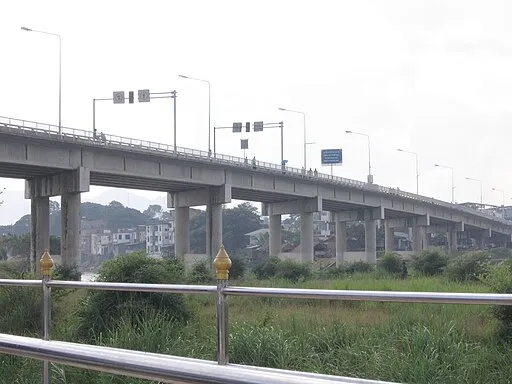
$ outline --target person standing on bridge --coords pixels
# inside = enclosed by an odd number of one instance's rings
[[[314,172],[314,176],[317,177],[318,177],[318,172],[316,168],[315,168]]]
[[[256,160],[255,155],[252,160],[252,165],[253,169],[256,169]]]

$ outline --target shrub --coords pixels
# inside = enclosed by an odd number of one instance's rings
[[[277,258],[270,258],[268,259],[262,263],[256,266],[253,271],[257,278],[258,279],[266,279],[271,278],[276,276],[278,269],[278,265],[281,261]]]
[[[77,338],[89,340],[111,328],[123,314],[130,313],[133,319],[138,319],[150,310],[154,310],[160,313],[169,320],[183,321],[189,318],[190,314],[181,295],[156,293],[138,292],[103,291],[90,291],[86,297],[77,313],[78,322],[76,332]],[[150,283],[163,284],[182,283],[184,272],[183,265],[176,261],[158,260],[146,257],[143,253],[130,253],[105,262],[98,274],[97,282]]]
[[[73,281],[80,281],[81,279],[81,273],[76,265],[71,266],[57,265],[54,270],[53,274],[52,279],[56,280]]]
[[[403,263],[398,254],[391,252],[387,252],[378,260],[378,266],[385,271],[392,274],[398,274],[402,273],[403,267]]]
[[[504,293],[508,294],[512,293],[512,268],[506,265],[502,266],[490,266],[488,275],[482,277],[483,281],[496,293]],[[500,325],[497,331],[497,335],[501,341],[512,342],[512,306],[495,306],[493,309],[493,313],[500,323]]]
[[[205,260],[194,264],[192,270],[188,279],[189,283],[194,284],[204,284],[211,283],[215,280],[213,270],[209,266],[208,262]]]
[[[448,264],[445,273],[449,279],[460,282],[469,281],[475,281],[479,280],[480,276],[486,274],[488,270],[489,264],[488,264],[490,255],[486,252],[482,251],[476,251],[463,254]]]
[[[412,267],[419,272],[424,275],[430,276],[437,275],[442,273],[447,264],[447,258],[445,254],[439,250],[433,249],[427,249],[414,256],[413,255]]]
[[[230,279],[239,279],[243,277],[245,273],[247,266],[246,261],[243,256],[238,255],[234,255],[236,256],[231,257],[232,265],[230,269],[229,274]]]
[[[362,261],[355,261],[357,262],[353,262],[346,264],[345,268],[346,272],[350,274],[358,273],[364,273],[369,272],[374,270],[374,266],[372,264]]]
[[[277,277],[297,282],[302,279],[308,279],[311,275],[311,271],[308,265],[291,260],[286,260],[278,263],[276,277]]]

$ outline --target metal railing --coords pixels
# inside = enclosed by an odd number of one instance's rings
[[[512,294],[413,292],[367,291],[247,287],[228,287],[227,282],[231,261],[222,246],[213,263],[216,272],[217,286],[97,282],[51,281],[53,261],[46,250],[40,261],[42,280],[18,280],[0,279],[0,286],[43,287],[43,340],[10,335],[0,334],[0,352],[44,360],[43,377],[44,384],[49,384],[51,380],[49,366],[50,361],[99,371],[167,382],[200,383],[354,383],[376,384],[385,382],[293,371],[229,364],[228,349],[228,296],[244,296],[277,297],[281,298],[387,302],[454,304],[479,304],[512,305]],[[185,294],[216,294],[217,324],[217,363],[195,359],[65,342],[50,341],[51,305],[51,287],[82,289]]]
[[[102,133],[95,136],[92,131],[65,127],[61,127],[61,133],[59,136],[59,127],[54,125],[0,116],[0,131],[16,134],[29,133],[36,136],[59,141],[79,143],[87,145],[104,146],[121,149],[165,154],[179,158],[185,158],[235,167],[253,167],[253,162],[243,158],[204,151],[120,136]],[[255,160],[254,165],[255,169],[273,173],[285,174],[289,176],[317,180],[327,183],[332,183],[358,189],[370,191],[388,196],[391,195],[454,210],[468,214],[482,217],[512,227],[510,222],[486,212],[428,197],[396,189],[331,175],[320,173],[312,173],[302,169]]]

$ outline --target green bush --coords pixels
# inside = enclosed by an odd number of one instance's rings
[[[213,283],[215,279],[213,271],[209,266],[209,263],[205,260],[194,264],[191,272],[187,281],[191,284],[204,284]]]
[[[268,279],[276,276],[278,269],[278,265],[281,261],[277,258],[270,258],[256,266],[253,270],[254,274],[256,275],[257,279]]]
[[[482,276],[483,281],[496,293],[512,293],[512,268],[507,265],[502,265],[500,266],[490,266],[487,275]],[[497,335],[500,341],[512,342],[512,306],[508,305],[498,305],[493,307],[493,313],[500,323],[500,324],[497,330]]]
[[[53,273],[52,279],[56,280],[73,281],[81,281],[81,273],[76,265],[70,266],[61,265],[57,265],[54,270]]]
[[[286,260],[278,263],[276,277],[297,282],[297,281],[306,279],[311,276],[311,271],[308,265],[290,260]]]
[[[232,265],[229,272],[229,278],[232,279],[239,279],[243,277],[247,268],[247,264],[246,261],[243,256],[239,255],[234,255],[236,256],[231,257]]]
[[[412,265],[414,269],[424,275],[429,276],[437,275],[442,273],[447,264],[447,258],[445,254],[439,250],[435,249],[427,249],[414,256],[413,257]]]
[[[398,254],[391,252],[385,252],[383,256],[378,260],[378,267],[391,274],[398,274],[402,273],[403,267],[403,263]]]
[[[372,264],[362,261],[357,261],[355,262],[347,263],[344,267],[347,273],[349,274],[360,273],[364,273],[372,271],[376,268]]]
[[[488,270],[490,254],[481,250],[472,252],[465,253],[450,262],[446,268],[445,273],[450,280],[461,282],[470,281],[475,281],[479,280],[480,276],[486,274]]]
[[[77,314],[78,319],[76,333],[78,339],[92,340],[95,336],[109,330],[123,314],[130,313],[133,319],[137,319],[152,309],[159,312],[169,320],[182,321],[189,319],[190,314],[181,295],[157,293],[108,291],[90,291],[84,300]],[[143,283],[166,284],[183,283],[184,269],[182,264],[176,261],[160,260],[149,258],[142,253],[130,253],[105,262],[99,272],[97,282],[106,282]]]

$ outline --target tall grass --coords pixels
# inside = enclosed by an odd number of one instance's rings
[[[509,383],[512,376],[512,355],[499,344],[493,335],[496,324],[489,306],[336,301],[328,300],[300,300],[248,297],[229,297],[230,361],[237,363],[409,383]],[[139,317],[122,316],[106,331],[96,337],[92,342],[99,345],[213,360],[215,356],[215,301],[213,296],[193,295],[184,297],[194,315],[186,324],[170,322],[161,312],[148,310]],[[272,280],[260,281],[249,279],[243,284],[256,286],[345,289],[460,292],[488,292],[488,288],[479,282],[461,284],[438,277],[422,277],[398,280],[372,272],[353,275],[340,280],[308,280],[295,283],[285,280]],[[39,362],[0,355],[0,383],[39,383],[41,368]],[[147,381],[54,365],[53,378],[55,383],[126,383],[141,384]],[[64,299],[68,312],[55,317],[54,338],[66,339],[72,336],[64,330],[75,320],[71,309],[81,302],[83,293],[75,292]]]

